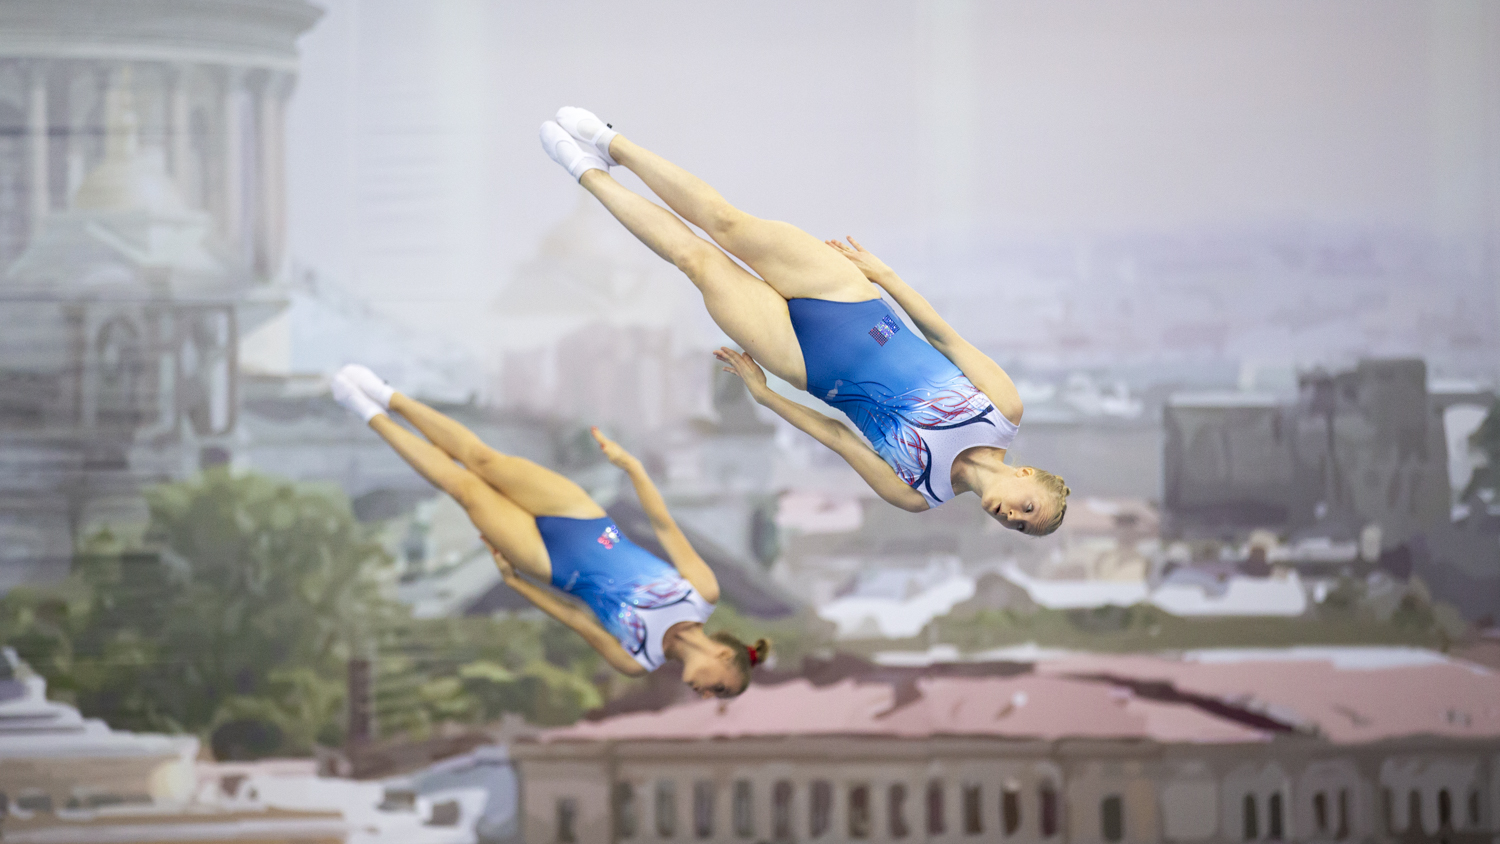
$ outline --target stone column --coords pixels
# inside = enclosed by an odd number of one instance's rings
[[[68,181],[69,150],[72,144],[73,125],[71,105],[73,101],[71,89],[77,66],[75,62],[54,60],[50,63],[48,72],[49,90],[48,184],[49,192],[49,208],[66,208],[69,200]]]
[[[222,102],[224,143],[222,151],[223,189],[220,199],[221,222],[226,240],[236,256],[242,259],[247,259],[246,248],[244,209],[244,118],[246,91],[243,71],[231,68],[225,72]]]
[[[192,172],[191,128],[188,92],[189,65],[175,64],[169,69],[168,76],[169,83],[168,104],[170,171],[183,197],[192,205],[197,205],[199,194]]]
[[[41,226],[42,220],[50,210],[48,147],[49,142],[47,96],[48,66],[42,62],[34,62],[29,69],[29,92],[27,114],[27,128],[29,147],[30,235],[34,236]]]
[[[259,239],[257,245],[257,263],[261,275],[269,280],[278,276],[282,267],[285,238],[285,105],[293,84],[293,74],[275,71],[269,76],[260,97],[259,130]]]

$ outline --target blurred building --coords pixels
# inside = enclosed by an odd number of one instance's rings
[[[264,0],[231,4],[201,0],[18,0],[0,5],[0,318],[0,590],[65,566],[74,539],[92,526],[138,520],[142,509],[135,492],[142,484],[172,478],[227,460],[238,418],[238,339],[281,307],[273,284],[282,267],[284,186],[283,113],[296,73],[295,40],[321,13],[303,0]]]
[[[1488,404],[1489,391],[1476,390],[1473,396],[1429,392],[1426,365],[1417,359],[1366,360],[1344,372],[1315,371],[1301,374],[1295,398],[1248,392],[1176,394],[1165,409],[1164,471],[1167,530],[1178,535],[1217,536],[1243,534],[1256,527],[1353,540],[1367,524],[1380,525],[1383,543],[1391,547],[1422,533],[1430,534],[1448,525],[1451,507],[1444,411],[1457,402]]]
[[[130,804],[183,801],[191,796],[195,783],[193,766],[200,746],[196,737],[141,734],[111,730],[103,721],[83,718],[74,707],[47,700],[45,679],[30,672],[10,648],[0,649],[0,807],[11,806],[24,812]]]
[[[698,701],[655,712],[625,714],[554,731],[511,751],[521,771],[525,840],[576,842],[694,840],[1202,842],[1374,840],[1488,842],[1495,833],[1500,715],[1490,703],[1500,695],[1495,675],[1432,653],[1397,649],[1331,649],[1275,652],[1205,652],[1181,658],[1068,656],[1031,665],[965,665],[758,684],[733,701]]]

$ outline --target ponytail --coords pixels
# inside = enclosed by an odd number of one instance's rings
[[[752,645],[747,645],[737,637],[726,631],[721,631],[712,635],[712,639],[730,647],[732,652],[731,659],[745,677],[745,683],[740,690],[741,694],[748,686],[753,668],[764,663],[771,652],[771,644],[766,638],[760,638]]]

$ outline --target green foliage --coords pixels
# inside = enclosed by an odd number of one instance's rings
[[[390,596],[390,562],[370,531],[356,523],[344,494],[334,489],[218,470],[149,491],[148,550],[128,549],[106,532],[84,541],[68,580],[47,588],[17,589],[0,599],[0,643],[8,644],[49,681],[49,693],[120,729],[198,733],[226,758],[309,753],[316,743],[341,744],[345,731],[347,661],[352,657],[375,658],[376,722],[381,735],[425,735],[442,722],[483,723],[511,711],[539,724],[571,723],[612,689],[603,662],[574,633],[547,618],[414,619]]]
[[[941,641],[971,651],[1033,643],[1048,647],[1114,652],[1174,650],[1220,647],[1279,647],[1301,645],[1401,644],[1445,649],[1467,626],[1453,608],[1434,601],[1417,578],[1406,585],[1391,583],[1378,595],[1371,595],[1365,582],[1346,577],[1307,615],[1294,618],[1240,617],[1191,618],[1175,616],[1149,604],[1109,606],[1083,610],[987,610],[967,615],[937,617],[917,640],[902,644],[921,648]],[[855,652],[870,652],[903,646],[886,640],[843,644]]]

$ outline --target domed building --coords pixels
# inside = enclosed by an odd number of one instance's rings
[[[284,235],[284,112],[297,72],[296,40],[322,13],[302,0],[9,0],[0,5],[0,467],[0,594],[16,583],[64,572],[76,540],[97,528],[140,520],[140,486],[183,476],[228,459],[236,424],[239,337],[279,311]]]

